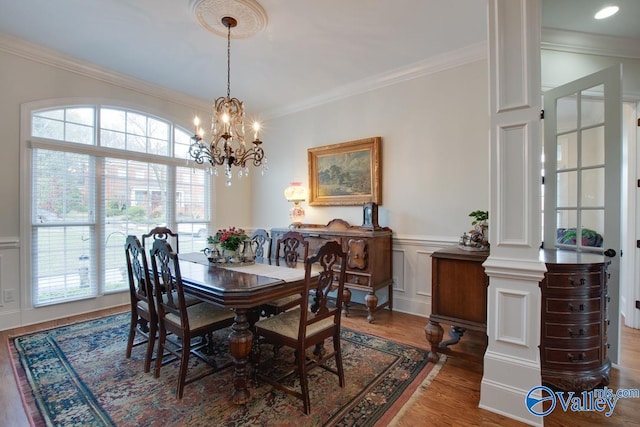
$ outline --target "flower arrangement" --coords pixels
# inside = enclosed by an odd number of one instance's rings
[[[216,232],[215,236],[209,236],[206,241],[210,244],[219,244],[223,250],[236,251],[244,241],[248,239],[248,235],[246,233],[244,229],[233,227],[226,229],[221,229]]]

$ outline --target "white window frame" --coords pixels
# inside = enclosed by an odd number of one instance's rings
[[[59,98],[50,100],[30,102],[21,105],[20,140],[20,200],[21,264],[20,268],[22,280],[25,285],[23,302],[25,306],[36,307],[33,301],[34,297],[32,246],[33,237],[32,228],[32,154],[34,148],[54,150],[91,155],[96,157],[96,175],[95,198],[99,200],[103,198],[102,191],[102,167],[104,157],[150,163],[159,163],[169,166],[167,194],[174,194],[176,187],[176,167],[187,167],[206,171],[206,165],[199,165],[184,158],[171,157],[176,153],[172,144],[170,156],[164,156],[98,146],[100,123],[99,113],[101,108],[122,109],[165,121],[170,124],[170,138],[173,138],[175,128],[188,133],[187,127],[182,126],[161,112],[151,111],[151,109],[117,101],[98,98]],[[96,114],[95,131],[96,145],[87,145],[47,139],[31,136],[32,126],[32,113],[42,110],[85,106],[95,108]],[[180,224],[197,223],[206,223],[211,230],[214,213],[214,187],[210,174],[207,174],[208,202],[208,218],[191,221],[180,220]],[[91,298],[99,297],[106,294],[101,274],[97,274],[97,294],[92,296],[37,305],[42,306],[61,304]],[[169,204],[167,211],[167,227],[178,230],[175,205]],[[104,232],[104,226],[99,219],[103,217],[102,212],[95,211],[96,236],[101,236]],[[100,258],[96,257],[97,270],[101,268],[103,253]],[[95,202],[96,209],[102,209],[102,203]],[[128,292],[128,288],[121,290],[114,293]],[[123,247],[123,265],[125,259]]]

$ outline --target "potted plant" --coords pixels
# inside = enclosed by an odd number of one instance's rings
[[[476,210],[469,213],[469,217],[473,218],[471,224],[474,228],[468,232],[464,233],[460,240],[460,245],[463,249],[474,250],[486,250],[489,248],[488,235],[488,225],[489,211]]]

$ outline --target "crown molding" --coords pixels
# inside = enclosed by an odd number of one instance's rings
[[[486,42],[480,42],[458,50],[441,54],[405,67],[399,68],[332,89],[321,95],[307,99],[303,101],[279,108],[265,111],[263,115],[270,119],[287,115],[367,92],[439,72],[488,58],[488,47]]]
[[[206,110],[210,108],[209,102],[198,98],[135,78],[67,55],[60,52],[37,45],[4,33],[0,33],[0,51],[80,75],[128,89],[136,92],[195,109]]]
[[[613,57],[640,59],[640,44],[637,39],[609,36],[597,34],[548,28],[542,28],[541,45],[542,49],[585,54],[589,54]]]

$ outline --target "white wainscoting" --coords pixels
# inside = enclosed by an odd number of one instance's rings
[[[441,238],[414,236],[394,236],[393,243],[393,277],[394,281],[393,304],[393,310],[428,317],[431,312],[431,285],[432,271],[431,254],[441,248],[454,244],[458,241],[451,238]]]
[[[0,329],[6,329],[15,323],[20,316],[20,310],[21,292],[19,268],[19,239],[17,238],[4,238],[0,239]],[[13,320],[7,320],[10,316]]]

